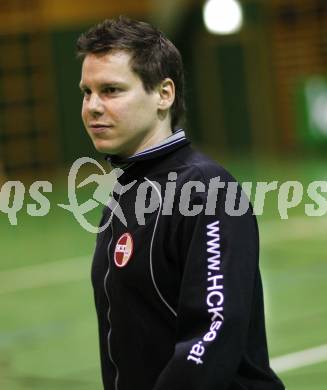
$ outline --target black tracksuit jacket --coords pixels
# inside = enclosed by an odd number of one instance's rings
[[[258,233],[256,221],[251,209],[242,216],[229,216],[225,209],[226,189],[219,189],[215,208],[208,213],[204,213],[210,180],[219,177],[222,182],[236,182],[225,170],[205,156],[192,149],[183,131],[179,131],[157,146],[135,155],[124,161],[111,156],[111,165],[125,166],[123,175],[118,179],[121,186],[137,181],[133,187],[121,195],[114,192],[113,196],[123,212],[127,223],[126,227],[109,206],[105,208],[100,225],[104,224],[111,218],[109,228],[98,234],[92,268],[92,277],[98,321],[103,385],[106,390],[285,390],[284,386],[269,366],[265,329],[263,295],[258,262]],[[148,187],[145,205],[150,207],[151,198],[155,200],[156,209],[145,214],[144,224],[140,224],[141,207],[135,210],[136,197],[141,185]],[[131,244],[127,254],[128,262],[123,266],[117,266],[116,257],[123,242],[121,238],[125,233],[129,234]],[[188,210],[203,210],[185,217],[185,203]],[[183,185],[190,181],[200,183],[195,186],[190,184],[181,191]],[[168,180],[168,172],[176,173]]]

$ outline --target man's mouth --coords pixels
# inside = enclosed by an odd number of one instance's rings
[[[113,126],[111,125],[110,125],[99,123],[93,123],[88,125],[89,128],[93,133],[98,134],[106,131]]]

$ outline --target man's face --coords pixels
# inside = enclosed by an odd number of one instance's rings
[[[96,149],[101,152],[123,156],[129,156],[143,149],[142,145],[146,144],[147,140],[154,134],[159,126],[158,105],[160,97],[159,91],[146,92],[139,76],[132,71],[130,65],[130,54],[124,51],[116,51],[105,54],[88,54],[83,61],[80,86],[84,95],[82,110],[82,118],[86,129],[93,142]]]

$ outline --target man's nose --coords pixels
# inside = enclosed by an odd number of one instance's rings
[[[93,93],[90,97],[88,103],[88,109],[89,111],[93,116],[100,115],[103,113],[103,106],[102,102],[100,98],[97,94]]]

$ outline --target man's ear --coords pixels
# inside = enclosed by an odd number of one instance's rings
[[[174,82],[169,78],[165,78],[160,84],[158,88],[158,90],[160,98],[159,100],[158,107],[160,110],[167,110],[172,106],[175,99],[175,87]]]

